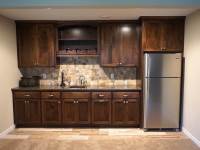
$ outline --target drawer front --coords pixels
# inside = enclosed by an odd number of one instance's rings
[[[38,98],[39,100],[40,96],[40,92],[14,92],[14,98],[17,98],[24,99],[22,98],[27,99],[27,98],[34,99],[32,98],[36,99],[35,98],[37,99]]]
[[[83,98],[87,99],[90,98],[90,92],[62,92],[62,98],[65,99],[69,99],[73,98],[71,99],[75,98],[74,99],[82,98],[85,99]]]
[[[115,99],[117,99],[120,98],[118,99],[123,98],[139,98],[140,96],[139,92],[114,92],[113,95],[114,100]]]
[[[108,99],[112,98],[111,92],[93,92],[92,95],[92,99],[106,99],[104,98]]]
[[[41,95],[42,98],[45,99],[59,99],[60,97],[60,92],[42,92]]]

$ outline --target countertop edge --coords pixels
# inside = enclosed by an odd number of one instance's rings
[[[18,87],[10,89],[13,91],[140,91],[143,90],[139,87],[135,88],[62,88],[64,89],[60,88],[50,88],[34,87]]]

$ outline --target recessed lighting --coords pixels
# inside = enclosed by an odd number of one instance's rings
[[[123,30],[121,31],[125,33],[130,32],[131,28],[127,26],[124,26],[120,29]]]

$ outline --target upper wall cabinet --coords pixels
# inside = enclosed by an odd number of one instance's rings
[[[19,22],[21,23],[17,23],[17,32],[18,52],[18,66],[21,67],[51,67],[55,65],[55,36],[55,29],[53,24],[39,23],[25,23]]]
[[[141,19],[142,21],[142,47],[143,51],[178,51],[182,52],[183,51],[184,43],[184,26],[185,18],[183,17],[145,17]]]
[[[133,66],[137,66],[138,65],[139,57],[139,35],[140,29],[137,23],[131,23],[133,22],[129,23],[102,23],[100,26],[100,41],[101,61],[101,65],[105,67],[128,66],[131,67]]]

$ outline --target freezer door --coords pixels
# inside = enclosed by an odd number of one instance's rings
[[[144,73],[145,77],[180,77],[181,75],[181,61],[182,57],[180,53],[150,53],[152,54],[146,53],[144,57],[144,61],[145,69]]]
[[[150,129],[167,128],[179,128],[179,123],[180,103],[180,85],[181,81],[180,78],[145,78],[144,87],[145,88],[144,93],[144,128]]]

